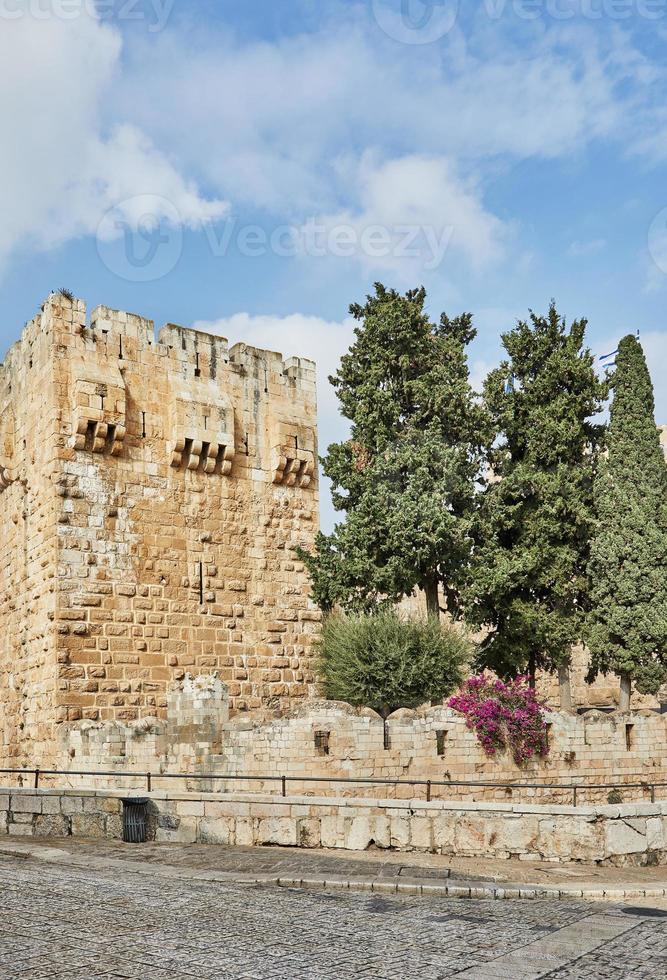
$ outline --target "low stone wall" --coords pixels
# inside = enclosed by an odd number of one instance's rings
[[[375,712],[336,702],[306,701],[283,713],[245,713],[229,717],[225,688],[216,680],[201,678],[170,694],[168,721],[145,719],[133,725],[82,723],[62,729],[60,758],[69,769],[203,773],[249,777],[282,773],[291,779],[289,790],[297,794],[407,798],[419,793],[413,786],[348,785],[306,781],[304,777],[359,780],[370,779],[433,781],[453,780],[506,782],[654,784],[667,781],[667,716],[649,711],[611,714],[593,710],[579,716],[556,711],[548,716],[550,751],[548,757],[519,768],[509,754],[488,757],[460,714],[442,705],[413,711],[404,709],[392,714],[385,725]],[[572,792],[558,789],[522,789],[509,798],[502,789],[433,786],[434,798],[572,803]],[[247,780],[223,783],[162,784],[161,788],[252,791],[273,790],[275,785]],[[621,802],[651,800],[649,788],[624,786]],[[608,802],[608,788],[581,792],[579,802]],[[667,787],[657,790],[657,797],[667,798]]]
[[[569,807],[517,804],[335,799],[331,798],[250,796],[152,792],[148,795],[150,836],[160,842],[209,843],[228,845],[273,845],[363,850],[372,847],[473,857],[643,865],[667,863],[667,803]],[[0,790],[0,835],[122,839],[122,792],[106,791]]]

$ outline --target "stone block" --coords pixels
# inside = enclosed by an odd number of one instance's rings
[[[433,821],[433,844],[434,848],[438,853],[449,854],[454,853],[454,844],[456,821],[456,817],[452,814],[446,813],[434,816]]]
[[[171,829],[157,828],[156,833],[156,841],[161,841],[179,843],[195,843],[198,839],[198,819],[191,817],[182,817],[177,828]]]
[[[614,820],[607,823],[605,829],[605,856],[626,855],[645,851],[647,846],[646,826],[643,834],[637,829],[628,825],[624,820]]]
[[[663,817],[660,816],[656,817],[649,817],[646,821],[646,834],[647,848],[650,850],[661,850],[667,848],[667,836],[666,832],[665,821]]]
[[[70,833],[70,822],[69,818],[61,814],[55,813],[37,815],[34,825],[34,836],[39,837],[67,837]]]
[[[199,833],[198,840],[202,843],[225,845],[231,844],[233,837],[233,819],[227,818],[207,818],[199,820]]]
[[[262,845],[270,844],[288,846],[296,846],[297,842],[296,822],[289,817],[267,817],[256,820],[255,843]]]
[[[71,815],[83,813],[83,798],[78,796],[72,796],[64,795],[61,799],[61,812],[65,815]]]
[[[256,843],[254,835],[254,822],[251,818],[240,817],[236,819],[234,831],[234,842],[236,846],[251,846]]]
[[[13,813],[27,813],[38,814],[42,812],[42,802],[41,797],[24,795],[12,794],[10,801],[10,808]]]
[[[407,848],[410,842],[410,836],[411,832],[410,825],[411,821],[409,817],[402,815],[400,811],[397,813],[392,813],[390,817],[390,846],[395,849],[402,850]]]
[[[75,813],[71,815],[71,830],[72,836],[99,839],[105,838],[105,819],[103,814],[99,813],[82,813]]]
[[[202,817],[205,815],[204,806],[204,802],[191,800],[192,801],[180,801],[176,803],[176,811],[178,815],[185,817]]]
[[[373,845],[381,847],[388,847],[390,842],[390,822],[388,817],[376,817],[359,813],[346,822],[345,847],[350,850],[364,850]]]
[[[321,844],[321,831],[320,820],[316,818],[301,818],[297,820],[297,843],[299,847],[308,848],[318,848]]]
[[[505,851],[511,854],[535,853],[535,847],[539,832],[539,822],[536,814],[527,814],[523,816],[514,815],[498,817],[490,822],[488,837],[489,854],[495,854]]]
[[[122,800],[118,798],[103,797],[98,799],[98,806],[100,811],[109,814],[122,814]]]
[[[176,814],[160,810],[157,815],[156,820],[157,829],[168,831],[176,831],[180,825],[181,818]]]
[[[10,823],[8,826],[8,832],[10,836],[33,836],[33,830],[32,823],[28,824],[22,824]]]
[[[346,819],[344,815],[340,814],[334,814],[332,815],[323,815],[321,819],[321,845],[325,848],[340,848],[345,847],[346,835]]]
[[[434,832],[433,819],[430,817],[416,817],[411,820],[410,835],[410,846],[416,850],[432,852],[434,849]]]
[[[123,819],[121,814],[110,813],[105,817],[105,838],[112,840],[123,840]]]
[[[455,824],[455,853],[465,856],[476,856],[488,853],[489,844],[488,843],[491,832],[489,819],[482,816],[469,816],[461,815]]]
[[[52,795],[42,797],[42,813],[46,815],[58,814],[61,813],[61,801],[60,796]]]

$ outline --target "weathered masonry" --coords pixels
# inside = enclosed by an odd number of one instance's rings
[[[84,302],[53,293],[0,367],[0,757],[14,765],[55,760],[58,725],[77,721],[126,722],[147,716],[164,716],[168,686],[190,673],[214,673],[227,685],[233,709],[271,707],[311,693],[311,650],[320,616],[309,599],[307,577],[295,554],[296,545],[312,546],[318,523],[315,366],[311,361],[256,349],[174,325],[163,326],[156,341],[151,320],[98,306],[87,321]]]

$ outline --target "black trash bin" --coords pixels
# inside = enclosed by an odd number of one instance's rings
[[[123,841],[129,843],[143,843],[147,841],[148,823],[148,799],[142,798],[126,798],[121,800],[123,805]]]

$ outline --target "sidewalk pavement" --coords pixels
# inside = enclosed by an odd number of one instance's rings
[[[667,908],[667,867],[622,867],[456,858],[431,854],[373,850],[358,852],[270,847],[231,847],[196,844],[126,844],[122,842],[64,838],[23,841],[5,839],[0,845],[0,854],[87,869],[120,870],[161,877],[193,880],[265,884],[299,888],[344,889],[468,898],[578,898],[609,901],[646,901]]]

